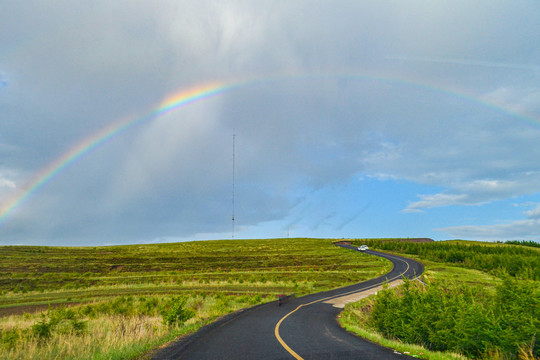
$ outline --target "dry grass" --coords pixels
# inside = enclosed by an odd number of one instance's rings
[[[83,318],[88,327],[81,335],[71,331],[58,330],[52,332],[50,337],[46,339],[41,338],[32,332],[32,326],[41,319],[38,314],[6,317],[0,320],[0,328],[4,334],[14,330],[17,334],[17,340],[10,346],[3,344],[1,359],[27,359],[31,360],[46,359],[123,359],[135,357],[177,336],[195,331],[209,321],[223,315],[265,300],[260,298],[211,296],[193,295],[187,300],[186,307],[194,310],[195,316],[182,325],[170,327],[164,324],[161,316],[135,315],[108,315],[102,314],[95,318]]]

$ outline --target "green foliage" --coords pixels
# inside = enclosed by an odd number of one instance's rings
[[[160,308],[160,314],[162,317],[164,323],[170,326],[179,325],[183,325],[184,323],[195,315],[194,311],[185,307],[186,301],[187,303],[187,298],[183,296],[176,296],[171,298]]]
[[[42,339],[46,339],[50,337],[51,335],[53,324],[46,318],[45,314],[42,313],[42,317],[40,321],[36,322],[32,327],[32,334]]]
[[[522,281],[506,277],[503,283],[498,286],[497,293],[494,304],[494,313],[498,315],[498,327],[500,342],[500,348],[504,352],[516,353],[519,349],[520,345],[534,344],[534,352],[536,356],[540,356],[540,348],[537,336],[537,332],[540,327],[540,315],[537,310],[540,309],[540,294],[538,282],[526,281]]]
[[[476,358],[487,357],[494,352],[502,354],[506,358],[516,358],[521,349],[529,347],[536,356],[540,355],[536,333],[540,325],[540,319],[537,313],[540,303],[540,295],[538,283],[528,280],[519,280],[508,277],[497,289],[496,294],[487,291],[481,286],[461,286],[450,283],[434,282],[425,286],[406,280],[402,288],[381,291],[375,298],[372,311],[368,321],[371,326],[388,338],[396,338],[404,342],[419,344],[431,350],[448,351],[456,351]]]
[[[514,277],[536,280],[540,280],[540,250],[523,246],[517,246],[477,242],[449,241],[444,241],[420,243],[385,239],[372,239],[355,241],[359,244],[362,243],[383,251],[389,251],[407,254],[416,255],[422,259],[438,262],[449,263],[464,267],[487,272],[498,276],[508,274]]]
[[[136,300],[131,296],[120,296],[115,298],[94,304],[88,304],[80,307],[78,311],[81,316],[87,316],[91,318],[95,318],[101,315],[141,316],[145,315],[152,316],[157,314],[160,302],[157,297],[147,297],[141,296]]]
[[[13,318],[4,318],[0,324],[0,359],[126,359],[145,358],[143,354],[159,346],[180,336],[193,333],[212,320],[229,312],[253,305],[253,301],[264,301],[263,297],[246,294],[240,295],[230,295],[199,292],[184,296],[164,297],[154,296],[120,297],[101,302],[52,310],[42,314],[20,316],[19,319],[34,320],[33,326],[27,321],[22,322],[15,328]],[[89,325],[79,337],[77,325],[71,321],[82,319]],[[160,309],[167,319],[159,319]],[[129,305],[120,306],[121,301]]]
[[[31,330],[33,335],[41,339],[47,339],[52,336],[53,331],[60,333],[71,333],[81,335],[87,328],[86,322],[79,319],[73,310],[64,307],[60,307],[54,310],[49,309],[46,313],[41,313],[41,319],[32,325]]]
[[[13,349],[16,345],[16,344],[22,337],[22,332],[19,328],[15,328],[13,329],[0,331],[0,339],[1,343],[6,350],[8,350]]]
[[[137,314],[142,315],[153,315],[155,314],[158,307],[159,302],[157,298],[153,297],[145,298],[146,297],[141,297],[137,306]]]
[[[531,241],[507,241],[504,243],[509,244],[525,246],[540,248],[540,244],[539,242]]]

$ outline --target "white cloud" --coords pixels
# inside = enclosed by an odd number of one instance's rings
[[[468,239],[495,240],[511,239],[524,240],[538,240],[540,237],[540,204],[530,202],[522,205],[524,206],[535,207],[524,212],[528,219],[517,220],[490,225],[473,225],[455,226],[437,229],[439,231],[443,231],[457,237]]]
[[[377,143],[371,145],[375,146],[370,151],[366,151],[363,157],[363,163],[368,167],[372,165],[382,164],[390,162],[394,162],[402,160],[403,154],[403,147],[398,144],[383,140]]]
[[[448,233],[455,237],[465,239],[492,240],[538,240],[540,236],[540,219],[529,219],[525,220],[520,220],[505,224],[488,225],[480,226],[471,225],[459,226],[455,226],[438,229],[435,230],[447,232]]]
[[[540,177],[540,173],[535,171],[515,175],[515,180],[507,180],[503,179],[495,180],[478,179],[473,181],[453,184],[451,186],[451,190],[446,192],[432,195],[417,195],[422,199],[411,203],[402,211],[407,212],[418,211],[422,209],[455,205],[480,205],[503,199],[515,197],[521,195],[537,193],[540,189],[539,185]],[[506,175],[502,173],[501,177]]]
[[[451,194],[439,193],[441,194],[429,195],[418,195],[422,200],[415,202],[411,203],[403,212],[417,212],[423,209],[437,207],[453,205],[463,205],[467,204],[467,196],[464,194]]]
[[[1,177],[0,178],[0,187],[10,188],[12,189],[16,188],[16,186],[14,182],[8,179]]]
[[[12,173],[9,171],[2,171],[0,168],[0,208],[3,201],[8,201],[17,189],[17,185]]]
[[[529,219],[534,219],[532,220],[539,219],[540,219],[540,204],[536,204],[536,206],[535,208],[525,212],[525,213]]]
[[[468,225],[470,226],[458,226],[442,228],[436,230],[448,233],[457,238],[487,240],[537,240],[540,236],[540,219],[527,219],[504,224],[500,224],[480,226]]]
[[[535,86],[522,88],[513,86],[504,86],[496,89],[482,96],[482,97],[488,101],[518,114],[523,114],[527,120],[532,123],[540,121],[540,88]]]

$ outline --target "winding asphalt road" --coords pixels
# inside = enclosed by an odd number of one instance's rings
[[[347,332],[340,327],[336,319],[341,309],[333,306],[330,302],[344,296],[375,288],[386,282],[396,281],[403,277],[414,278],[423,272],[423,265],[410,259],[369,250],[365,253],[386,258],[394,264],[393,270],[383,276],[353,285],[329,291],[291,299],[280,307],[274,302],[262,305],[233,314],[200,330],[195,334],[180,340],[154,353],[152,359],[284,359],[375,359],[379,360],[392,359],[407,359],[412,357],[396,353],[392,350],[369,342]],[[340,246],[356,251],[355,247],[344,245]]]

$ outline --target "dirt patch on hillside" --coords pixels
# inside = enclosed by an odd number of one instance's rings
[[[351,241],[338,241],[336,242],[332,243],[335,245],[351,245]]]

